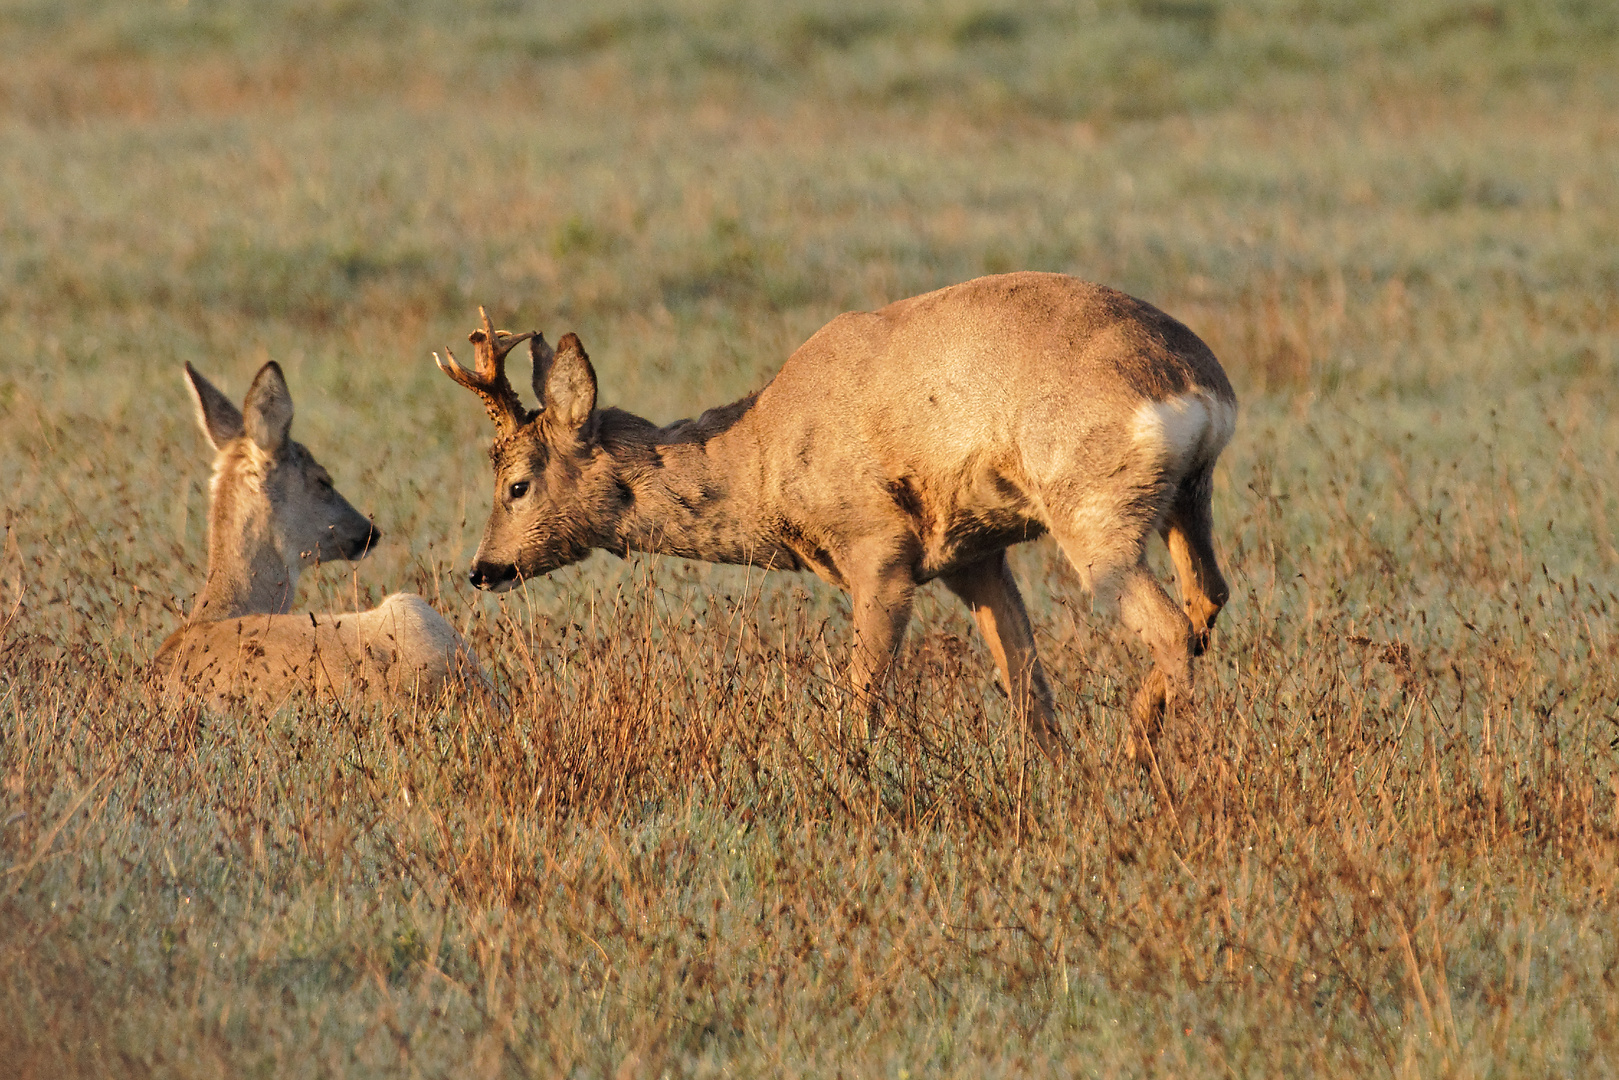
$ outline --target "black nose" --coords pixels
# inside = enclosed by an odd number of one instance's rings
[[[370,525],[366,534],[351,542],[343,557],[352,560],[357,560],[362,558],[377,546],[382,534],[374,525]]]
[[[369,525],[366,533],[343,542],[338,548],[339,555],[346,560],[355,561],[362,559],[378,545],[382,533],[373,525]]]
[[[491,589],[512,580],[518,574],[514,564],[496,564],[479,562],[470,567],[469,578],[471,584],[481,589]]]

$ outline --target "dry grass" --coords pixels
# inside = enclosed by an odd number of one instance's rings
[[[0,16],[17,58],[0,69],[0,503],[0,1056],[16,1075],[1272,1075],[1602,1075],[1618,1068],[1619,420],[1616,22],[1595,4],[1098,3],[1090,6],[584,5],[542,15],[519,6],[192,3],[146,8],[12,4]],[[1016,552],[1076,760],[1055,772],[1012,731],[965,613],[925,589],[869,773],[840,764],[835,678],[848,624],[843,600],[806,578],[601,555],[501,601],[472,594],[462,576],[488,503],[482,415],[426,359],[487,304],[511,324],[582,333],[612,401],[667,420],[755,388],[825,318],[990,270],[1061,269],[1131,289],[1186,319],[1227,362],[1246,412],[1218,478],[1217,533],[1236,594],[1201,673],[1199,708],[1170,726],[1162,785],[1120,760],[1124,703],[1145,663],[1043,543]],[[388,534],[386,548],[349,575],[329,568],[304,587],[307,608],[368,604],[396,587],[420,590],[460,625],[514,700],[509,722],[458,711],[201,716],[157,706],[142,668],[200,584],[206,455],[182,394],[185,360],[237,392],[269,356],[284,363],[300,410],[295,430]]]

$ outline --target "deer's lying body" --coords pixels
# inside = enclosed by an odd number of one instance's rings
[[[418,595],[396,592],[369,611],[341,614],[259,614],[183,626],[165,642],[156,659],[170,684],[199,695],[216,707],[247,698],[274,707],[296,695],[334,698],[353,703],[401,702],[417,696],[430,700],[460,679],[481,685],[483,677],[459,633]]]
[[[497,497],[471,575],[480,587],[503,589],[581,558],[595,547],[810,571],[852,594],[855,641],[849,669],[856,694],[873,700],[909,620],[915,587],[939,578],[971,607],[1019,713],[1049,751],[1062,745],[1028,618],[1004,557],[1005,547],[1050,532],[1089,588],[1111,601],[1152,650],[1156,666],[1135,702],[1139,720],[1154,726],[1169,699],[1190,691],[1191,657],[1201,650],[1228,592],[1212,551],[1209,503],[1212,468],[1235,426],[1236,398],[1216,358],[1190,330],[1155,308],[1116,291],[1057,274],[1019,273],[975,280],[867,312],[841,315],[809,339],[756,396],[662,428],[616,409],[595,409],[595,377],[577,337],[566,335],[555,354],[532,338],[540,412],[524,414],[491,352],[472,374],[450,361],[445,370],[484,396],[503,433],[493,448]],[[1145,542],[1161,530],[1175,562],[1185,611],[1175,605],[1145,566]],[[474,337],[488,353],[498,335],[488,328]]]
[[[208,580],[186,623],[167,638],[154,660],[153,670],[170,694],[199,696],[218,708],[244,699],[275,708],[295,694],[340,698],[355,705],[437,697],[445,687],[467,680],[481,696],[493,691],[459,633],[418,595],[394,593],[373,610],[343,614],[289,614],[301,569],[324,560],[362,558],[381,534],[334,489],[329,476],[302,445],[288,438],[293,409],[280,369],[272,361],[259,371],[242,411],[187,365],[186,372],[203,430],[218,451],[210,491]]]

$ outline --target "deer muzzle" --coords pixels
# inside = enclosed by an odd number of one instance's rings
[[[470,584],[480,589],[495,592],[503,592],[513,588],[518,584],[518,571],[515,564],[477,560],[472,566],[469,573]]]

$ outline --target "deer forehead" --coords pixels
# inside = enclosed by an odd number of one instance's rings
[[[246,436],[233,440],[216,458],[210,487],[217,497],[234,491],[245,493],[268,493],[270,489],[295,477],[312,480],[324,475],[325,471],[302,444],[289,440],[278,454],[268,453]]]
[[[489,458],[498,476],[514,470],[543,471],[550,456],[550,450],[543,437],[539,421],[535,420],[509,434],[498,437],[493,441],[489,449]]]

